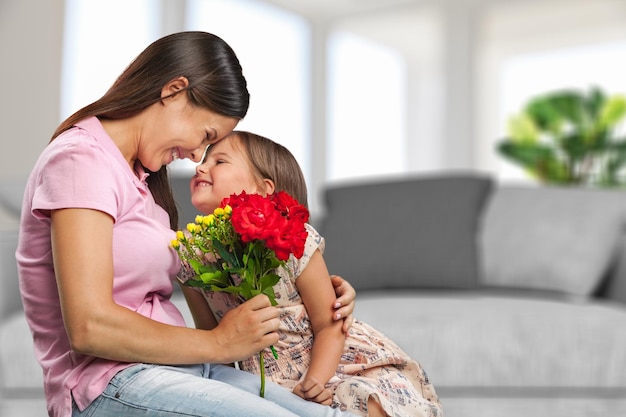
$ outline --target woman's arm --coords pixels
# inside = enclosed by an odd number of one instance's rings
[[[336,293],[337,297],[334,307],[336,310],[333,316],[334,320],[340,320],[344,319],[342,328],[344,333],[347,333],[353,321],[353,313],[355,306],[355,302],[356,292],[349,282],[336,275],[331,275],[330,277]]]
[[[334,287],[330,283],[329,275],[324,261],[321,252],[316,249],[305,269],[296,280],[296,285],[308,313],[314,335],[314,341],[312,352],[311,363],[304,380],[293,390],[297,395],[304,394],[304,399],[311,399],[317,395],[312,392],[308,394],[304,391],[313,386],[324,386],[329,379],[333,376],[337,368],[345,343],[345,336],[342,330],[343,321],[333,320],[333,310],[336,300]]]
[[[168,325],[150,319],[113,302],[113,257],[112,253],[113,219],[101,211],[82,209],[61,209],[51,213],[51,232],[53,257],[61,305],[65,326],[72,348],[80,353],[118,361],[170,364],[187,364],[213,362],[226,363],[243,359],[278,341],[278,310],[270,306],[268,297],[259,296],[231,311],[214,330],[199,330]]]

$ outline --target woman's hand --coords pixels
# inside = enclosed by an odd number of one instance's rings
[[[313,378],[310,379],[306,378],[304,380],[296,385],[292,391],[293,393],[306,400],[316,402],[325,405],[331,405],[333,396],[331,390],[326,388],[320,383]]]
[[[269,299],[266,295],[257,295],[234,309],[227,312],[218,325],[213,331],[223,352],[227,353],[225,362],[233,362],[247,358],[272,345],[277,343],[279,338],[277,331],[279,326],[279,312],[277,308],[271,306]]]
[[[353,313],[355,306],[356,291],[346,280],[336,275],[331,275],[330,277],[336,293],[337,299],[334,306],[336,310],[332,317],[336,320],[344,319],[342,330],[346,334],[353,322]]]

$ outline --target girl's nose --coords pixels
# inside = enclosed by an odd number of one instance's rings
[[[206,173],[208,168],[207,168],[206,164],[203,163],[196,166],[195,171],[196,169],[196,174],[204,174]]]

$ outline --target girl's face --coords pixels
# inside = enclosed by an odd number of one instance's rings
[[[218,207],[223,198],[245,191],[249,193],[264,193],[274,191],[267,188],[268,184],[254,174],[246,153],[235,136],[229,136],[210,147],[204,161],[196,169],[196,175],[191,179],[190,186],[192,204],[201,212],[205,214],[212,213],[214,209]]]
[[[140,140],[137,157],[144,167],[150,170],[155,171],[177,159],[188,158],[195,162],[199,162],[207,146],[220,140],[232,131],[238,123],[238,119],[222,115],[200,107],[194,106],[189,102],[186,93],[179,93],[156,104],[151,118],[144,124],[141,136],[150,139],[144,141]]]

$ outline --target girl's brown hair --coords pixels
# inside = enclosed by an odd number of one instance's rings
[[[269,179],[273,181],[275,186],[275,191],[285,191],[295,198],[301,205],[308,206],[307,191],[306,183],[301,169],[297,161],[291,152],[285,147],[265,137],[252,133],[244,131],[233,131],[229,136],[237,139],[239,144],[243,147],[253,168],[261,179]]]
[[[169,82],[181,76],[188,78],[189,84],[184,90],[191,104],[204,108],[225,116],[241,119],[246,115],[249,105],[249,95],[240,64],[232,48],[220,38],[210,33],[195,31],[171,34],[152,43],[128,66],[111,87],[101,98],[76,112],[60,124],[53,135],[51,141],[83,119],[94,116],[104,119],[122,119],[135,115],[151,105],[161,100],[161,90]],[[167,167],[163,166],[159,171],[151,173],[147,181],[156,202],[166,210],[170,217],[170,224],[173,229],[177,228],[178,214],[167,172]]]

